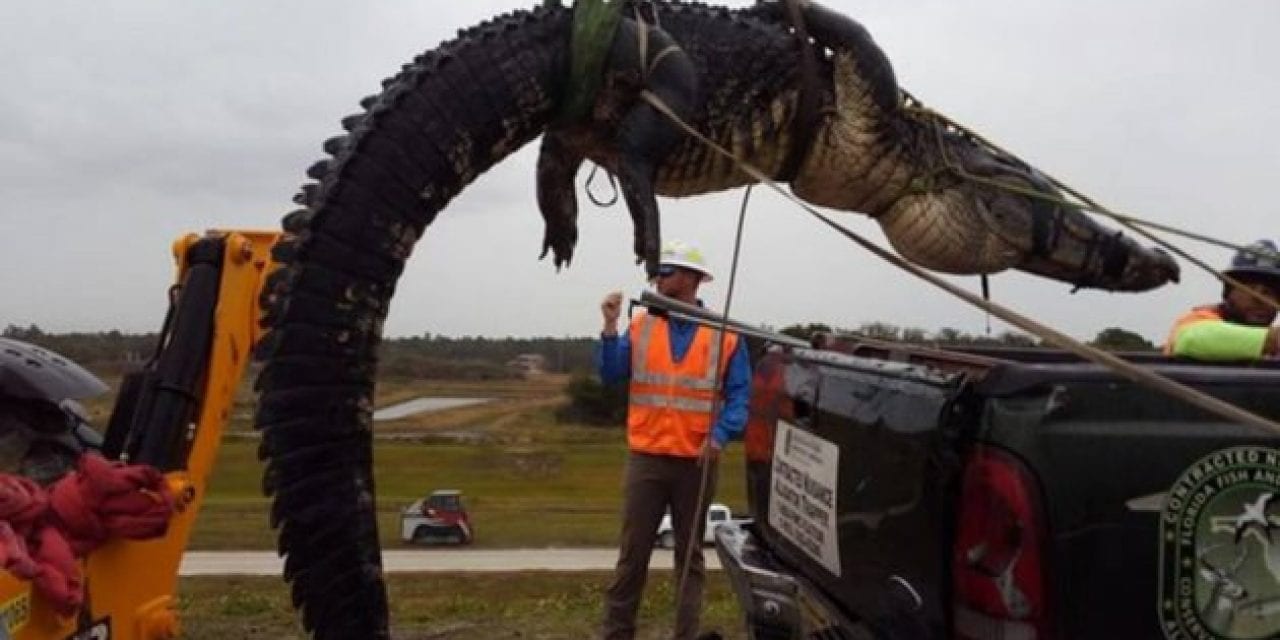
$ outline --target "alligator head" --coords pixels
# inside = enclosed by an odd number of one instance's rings
[[[931,172],[915,179],[908,190],[877,217],[891,243],[903,256],[923,266],[940,271],[965,274],[992,273],[1012,268],[1085,287],[1122,291],[1145,291],[1179,279],[1178,265],[1163,250],[1143,248],[1124,234],[1105,228],[1067,201],[1037,169],[959,134],[935,132],[936,144],[922,144]]]
[[[791,183],[798,196],[816,204],[866,213],[876,218],[894,247],[906,258],[929,269],[960,274],[986,274],[1013,268],[1084,287],[1126,291],[1147,290],[1178,279],[1178,267],[1168,255],[1135,242],[1094,222],[1077,208],[1064,204],[1058,191],[1034,168],[946,125],[938,115],[912,105],[899,87],[889,61],[861,24],[810,2],[804,13],[817,43],[831,52],[827,73],[830,84],[829,107],[802,171]]]

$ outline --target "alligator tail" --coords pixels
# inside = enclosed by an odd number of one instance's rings
[[[347,133],[323,144],[330,157],[313,165],[306,174],[315,181],[303,186],[295,201],[303,207],[284,217],[285,236],[273,252],[281,267],[270,275],[262,293],[264,336],[257,355],[265,361],[256,385],[260,395],[255,422],[262,435],[259,456],[266,463],[263,491],[272,498],[271,525],[279,530],[279,553],[286,557],[285,574],[305,627],[317,638],[389,638],[387,604],[375,514],[371,417],[377,347],[395,283],[418,238],[443,207],[478,175],[537,136],[550,120],[559,99],[569,33],[569,11],[555,6],[508,14],[459,33],[458,38],[420,56],[383,84],[383,92],[360,102],[366,111],[342,120]]]

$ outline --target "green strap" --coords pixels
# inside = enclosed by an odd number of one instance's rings
[[[559,115],[561,120],[568,121],[582,120],[587,116],[602,82],[604,65],[621,18],[622,0],[575,0],[571,45],[570,75],[569,88]],[[558,3],[559,0],[545,0]]]

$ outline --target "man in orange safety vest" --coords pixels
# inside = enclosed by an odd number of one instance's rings
[[[704,577],[704,561],[701,547],[706,509],[714,492],[715,466],[722,448],[741,433],[747,417],[752,372],[744,341],[738,336],[652,311],[636,313],[625,336],[618,333],[622,294],[614,291],[601,303],[604,325],[598,359],[600,376],[607,385],[630,379],[627,435],[629,450],[625,473],[620,551],[614,579],[607,592],[603,633],[606,640],[628,640],[634,637],[636,617],[659,524],[665,511],[670,511],[675,535],[675,576],[688,575],[677,601],[675,639],[689,640],[698,632]],[[656,285],[659,293],[689,304],[698,304],[697,287],[713,279],[702,252],[686,243],[670,242],[663,245]],[[710,480],[704,491],[700,485],[705,472]],[[687,572],[682,564],[691,550]]]

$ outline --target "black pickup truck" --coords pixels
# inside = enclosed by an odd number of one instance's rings
[[[830,338],[820,348],[775,350],[759,361],[745,443],[751,524],[717,530],[716,547],[755,639],[872,638],[1000,638],[1010,640],[1280,638],[1280,436],[1230,423],[1061,352],[1042,350],[945,350]],[[1274,420],[1280,419],[1280,365],[1208,366],[1137,354],[1128,360]]]

